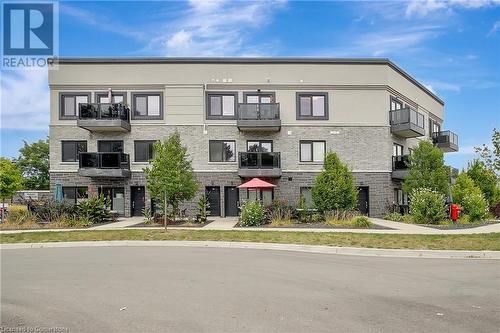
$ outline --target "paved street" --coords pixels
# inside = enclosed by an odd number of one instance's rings
[[[192,332],[481,332],[495,332],[500,326],[500,269],[498,261],[485,260],[412,259],[363,257],[263,250],[163,247],[111,247],[107,248],[54,248],[1,250],[1,318],[3,327],[52,327],[67,328],[66,332],[145,332],[149,331]]]

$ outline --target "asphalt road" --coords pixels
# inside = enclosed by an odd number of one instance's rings
[[[498,261],[476,260],[378,258],[261,250],[159,247],[114,247],[110,248],[60,248],[3,250],[1,254],[1,318],[2,332],[36,328],[52,332],[347,332],[496,332],[500,327],[500,267]]]

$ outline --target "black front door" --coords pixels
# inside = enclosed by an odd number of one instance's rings
[[[235,187],[226,187],[224,188],[225,194],[225,216],[238,216],[238,210],[239,192],[237,188]]]
[[[364,215],[369,215],[369,187],[359,187],[358,190],[358,210]]]
[[[132,186],[131,189],[131,215],[134,216],[142,216],[142,211],[145,205],[145,190],[144,186]]]
[[[213,216],[220,216],[221,211],[220,200],[220,187],[216,186],[212,186],[210,187],[206,187],[206,189],[205,193],[209,202],[210,206],[210,215]]]

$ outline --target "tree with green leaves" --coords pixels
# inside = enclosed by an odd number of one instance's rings
[[[500,132],[494,127],[492,137],[492,146],[491,148],[484,144],[479,147],[475,147],[475,151],[479,154],[481,163],[482,161],[486,167],[494,172],[499,176],[500,170]]]
[[[426,188],[447,195],[449,191],[449,167],[444,164],[443,152],[428,141],[420,141],[418,147],[413,150],[408,162],[408,174],[403,184],[403,190],[407,193],[411,194],[415,189]]]
[[[22,173],[23,177],[23,185],[25,189],[34,190],[45,190],[49,189],[49,141],[48,139],[42,140],[29,144],[24,140],[24,146],[19,150],[20,154],[19,158],[15,161]]]
[[[476,159],[469,163],[466,173],[479,189],[480,189],[488,203],[488,207],[495,207],[500,201],[500,189],[498,183],[499,179],[493,170],[488,168],[483,161]]]
[[[151,166],[144,169],[147,179],[147,187],[151,197],[158,199],[161,202],[164,209],[164,225],[166,231],[167,225],[167,210],[168,206],[172,207],[173,219],[179,214],[179,206],[182,202],[193,198],[197,190],[197,185],[191,162],[188,158],[187,149],[182,146],[179,133],[176,132],[163,142],[158,141],[154,145],[154,149],[153,158],[150,162]]]
[[[353,177],[347,165],[343,163],[335,153],[331,152],[326,154],[324,162],[324,169],[316,178],[311,191],[313,201],[316,208],[323,212],[335,210],[351,210],[355,208],[357,204],[357,190],[354,184]]]
[[[7,159],[2,157],[0,160],[0,197],[2,200],[2,222],[4,221],[4,217],[5,199],[9,199],[13,197],[14,193],[22,188],[22,177],[21,172],[15,164],[11,161]]]

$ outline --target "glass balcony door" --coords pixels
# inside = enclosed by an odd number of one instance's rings
[[[258,93],[256,94],[247,94],[246,97],[246,103],[259,104],[269,104],[274,102],[274,95],[271,93]]]
[[[247,141],[247,152],[273,152],[273,141],[271,140],[250,140],[252,141]]]

